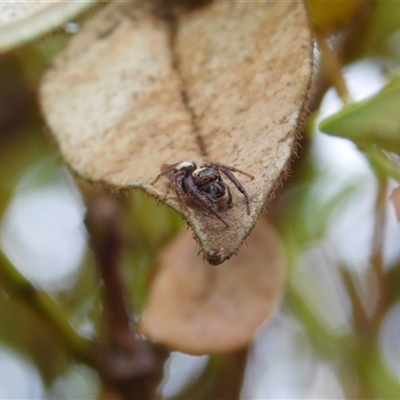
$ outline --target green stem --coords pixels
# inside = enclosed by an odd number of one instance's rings
[[[91,352],[92,345],[90,341],[78,335],[65,317],[65,311],[61,309],[47,293],[38,289],[14,267],[0,250],[0,277],[4,286],[11,294],[25,302],[36,315],[41,318],[59,339],[68,351],[79,360],[91,366],[95,364]]]
[[[384,174],[400,183],[400,172],[397,165],[395,163],[383,150],[378,147],[369,145],[370,146],[363,146],[358,144],[359,149],[366,154],[367,159],[377,174]]]
[[[319,47],[320,47],[322,54],[321,62],[324,69],[328,77],[332,84],[335,88],[343,103],[346,104],[350,103],[351,99],[348,88],[342,73],[342,66],[338,56],[329,46],[327,43],[327,37],[321,36],[317,38]]]

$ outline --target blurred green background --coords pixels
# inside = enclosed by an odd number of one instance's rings
[[[344,41],[341,58],[345,64],[342,71],[351,99],[358,102],[373,97],[371,101],[344,108],[335,90],[324,85],[323,78],[318,82],[321,95],[309,119],[299,155],[292,165],[292,174],[266,211],[280,231],[289,263],[287,283],[277,312],[260,331],[249,352],[242,394],[243,399],[290,398],[353,398],[400,399],[400,228],[391,194],[399,184],[399,149],[400,91],[398,83],[400,68],[400,2],[375,1],[361,4],[357,12],[349,11],[342,31],[331,20],[315,24],[325,37],[334,30],[330,43]],[[64,46],[69,36],[66,32],[60,32],[0,58],[0,246],[9,261],[35,285],[46,290],[62,309],[76,330],[85,337],[93,337],[98,327],[101,308],[98,291],[98,282],[84,224],[85,206],[78,189],[59,157],[41,116],[37,100],[37,89],[43,72],[56,52]],[[0,399],[80,399],[101,398],[103,391],[99,378],[91,368],[71,361],[59,343],[21,298],[12,294],[4,282],[0,280]],[[124,278],[137,311],[143,308],[154,262],[162,245],[184,226],[175,214],[138,192],[126,198],[129,224],[125,227],[129,250],[123,262]],[[194,357],[174,352],[170,355],[165,368],[165,378],[158,391],[165,397],[177,397],[186,388],[185,397],[202,398],[201,390],[189,391],[208,361],[208,356]],[[387,84],[393,95],[388,98],[378,92]],[[320,121],[339,112],[321,125],[330,135],[322,133],[318,128]],[[363,135],[366,126],[374,126],[371,135]],[[317,64],[323,56],[316,50]]]

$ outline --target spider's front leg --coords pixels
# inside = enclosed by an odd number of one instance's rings
[[[228,185],[220,178],[219,182],[215,185],[217,189],[214,194],[215,195],[211,194],[211,198],[214,198],[217,202],[224,197],[225,197],[226,192],[228,197],[226,200],[226,204],[229,208],[232,204],[232,200],[233,200],[231,192],[229,185]]]
[[[209,163],[202,165],[208,167],[214,166],[215,167],[222,172],[227,171],[237,172],[243,175],[245,175],[252,179],[254,179],[254,176],[242,170],[216,162],[214,163]]]
[[[254,179],[254,177],[242,171],[236,169],[232,167],[227,167],[220,164],[218,164],[218,168],[236,187],[243,195],[245,197],[247,212],[248,216],[250,213],[250,200],[248,194],[244,188],[231,171],[234,171],[242,173]]]
[[[183,170],[182,173],[179,172],[175,174],[173,178],[169,181],[166,197],[168,193],[170,188],[173,183],[175,184],[175,191],[179,204],[183,204],[183,208],[187,209],[187,205],[185,203],[182,199],[180,194],[185,192],[184,187],[185,174]]]
[[[157,175],[157,177],[150,183],[153,185],[163,176],[165,176],[165,173],[161,172],[161,173]]]
[[[228,206],[231,206],[232,202],[232,196],[231,191],[229,187],[229,186],[224,183],[224,185],[228,194],[228,198],[227,203]]]
[[[175,164],[170,164],[166,163],[161,166],[161,171],[151,183],[153,185],[162,177],[167,175],[173,171],[174,165]]]
[[[194,183],[192,177],[187,177],[185,181],[185,186],[187,190],[191,197],[192,197],[206,209],[212,213],[216,217],[228,227],[229,225],[221,216],[217,211],[215,205],[213,201],[207,194],[203,194]]]

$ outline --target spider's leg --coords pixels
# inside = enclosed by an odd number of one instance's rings
[[[228,198],[227,203],[229,207],[232,203],[232,196],[231,191],[229,187],[229,186],[224,183],[224,185],[228,194]]]
[[[165,196],[164,195],[165,199],[167,197],[171,187],[174,182],[175,184],[175,189],[176,191],[177,181],[176,183],[177,178],[175,177],[173,178],[169,181],[169,182],[167,186],[167,190]]]
[[[169,164],[171,163],[163,163],[161,167],[161,172],[160,172],[152,183],[153,184],[154,184],[158,181],[160,177],[165,176],[172,172],[173,172],[174,168],[180,163]]]
[[[153,186],[161,177],[167,175],[163,172],[161,172],[161,173],[157,175],[157,176],[151,183]]]
[[[223,172],[225,170],[239,173],[247,176],[252,179],[254,179],[254,176],[242,170],[238,169],[234,167],[228,166],[220,163],[214,162],[216,163],[208,163],[201,166],[206,167],[210,167],[214,166],[218,168],[219,170]]]
[[[225,195],[226,192],[228,196],[228,198],[226,201],[227,205],[230,206],[231,206],[232,202],[232,194],[229,185],[228,185],[221,179],[219,183],[217,184],[223,188],[222,195],[216,196],[219,198]]]
[[[249,216],[250,212],[250,200],[248,195],[246,191],[239,181],[237,179],[230,170],[228,170],[224,167],[220,167],[220,171],[230,180],[243,195],[245,198],[247,210],[247,213]]]
[[[175,177],[171,179],[168,184],[166,193],[165,194],[163,198],[165,200],[168,195],[169,191],[171,187],[172,183],[174,183],[175,179]],[[155,184],[157,181],[161,176],[165,176],[165,173],[160,173],[152,183],[153,184]]]
[[[168,194],[168,192],[173,182],[174,184],[175,182],[175,190],[176,194],[179,204],[183,204],[183,208],[187,209],[187,205],[185,203],[182,199],[180,195],[183,191],[183,182],[185,177],[185,173],[177,173],[171,180],[169,183],[167,191]]]
[[[192,179],[188,179],[185,181],[185,185],[188,192],[192,197],[206,209],[209,211],[222,222],[229,228],[229,224],[220,216],[220,214],[216,211],[215,206],[211,198],[206,195],[201,193],[193,182]]]

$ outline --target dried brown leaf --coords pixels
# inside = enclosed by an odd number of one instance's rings
[[[190,12],[164,9],[159,2],[113,3],[91,20],[56,60],[44,79],[41,89],[41,99],[43,110],[66,162],[76,174],[85,179],[118,189],[141,188],[179,212],[192,228],[210,263],[218,264],[231,257],[250,232],[268,197],[285,169],[292,154],[296,136],[302,126],[312,70],[312,39],[303,2],[220,2],[216,1]],[[193,160],[200,164],[207,160],[218,162],[241,169],[255,176],[254,180],[237,175],[251,198],[251,214],[247,215],[243,196],[233,187],[233,207],[220,211],[229,228],[204,209],[189,202],[185,206],[179,203],[173,190],[166,196],[168,181],[163,178],[152,184],[162,164]]]
[[[239,254],[220,266],[212,266],[202,259],[188,233],[183,234],[168,246],[163,253],[160,260],[160,268],[152,284],[148,306],[138,330],[155,341],[180,351],[195,354],[229,352],[245,346],[252,341],[258,328],[272,312],[282,287],[284,266],[284,259],[279,239],[274,228],[263,218],[249,236]]]

